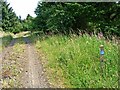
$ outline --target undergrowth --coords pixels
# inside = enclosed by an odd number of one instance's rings
[[[45,62],[45,66],[49,80],[50,83],[56,87],[60,87],[75,88],[103,88],[114,88],[118,87],[118,45],[114,43],[111,41],[107,41],[103,39],[98,39],[97,36],[90,36],[86,34],[82,36],[70,35],[71,36],[58,35],[43,37],[39,37],[39,39],[38,40],[34,39],[36,40],[36,44],[35,44],[37,49],[45,55],[43,56],[47,58],[46,59],[42,59],[43,62]],[[104,64],[103,73],[101,70],[100,61],[100,57],[99,53],[100,51],[99,47],[101,44],[104,45],[105,54],[104,57]]]
[[[3,49],[7,46],[8,46],[12,39],[13,39],[12,35],[8,34],[7,34],[2,37],[0,37],[0,53],[2,50]]]

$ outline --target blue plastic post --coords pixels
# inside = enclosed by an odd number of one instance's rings
[[[102,45],[100,45],[100,61],[104,61],[104,57],[103,59],[104,53],[104,46]]]
[[[100,45],[100,64],[102,72],[103,72],[104,62],[104,54],[105,54],[104,50],[104,46],[102,45]]]

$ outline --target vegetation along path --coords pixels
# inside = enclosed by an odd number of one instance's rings
[[[2,65],[3,63],[2,67],[3,71],[2,69],[2,77],[1,81],[3,89],[4,88],[13,87],[32,88],[48,88],[49,86],[49,85],[46,78],[44,74],[44,70],[41,63],[39,59],[39,56],[35,50],[35,49],[30,40],[28,37],[24,37],[22,38],[17,40],[17,39],[12,41],[10,45],[11,46],[9,49],[9,46],[2,55]],[[15,43],[16,41],[16,45]],[[13,49],[15,50],[12,50]],[[18,75],[15,75],[16,74]]]

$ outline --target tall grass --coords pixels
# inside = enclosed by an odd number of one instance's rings
[[[7,46],[8,46],[11,41],[13,38],[11,35],[5,35],[7,36],[0,37],[0,53],[2,50],[3,49]]]
[[[44,53],[44,57],[46,57],[46,59],[42,59],[45,64],[46,69],[47,73],[50,83],[56,87],[58,87],[58,84],[60,87],[75,88],[99,88],[101,87],[108,88],[118,87],[118,45],[114,43],[111,42],[113,41],[108,42],[102,39],[98,39],[97,36],[90,36],[86,34],[87,35],[79,36],[73,36],[75,35],[67,36],[58,35],[54,36],[50,36],[46,38],[40,38],[36,43],[36,48]],[[99,57],[100,59],[99,51],[100,53],[99,47],[101,44],[104,45],[105,53],[104,58],[105,61],[103,62],[104,64],[103,72],[101,72],[100,60]]]

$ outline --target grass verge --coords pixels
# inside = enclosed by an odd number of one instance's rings
[[[44,37],[38,39],[35,44],[37,49],[44,54],[42,57],[43,58],[42,60],[45,65],[45,66],[49,81],[53,86],[57,87],[76,88],[117,88],[118,86],[118,45],[114,43],[112,43],[112,41],[107,42],[107,41],[99,39],[95,36],[90,37],[89,35],[83,35],[83,37],[79,36],[67,36],[57,35],[55,36],[50,36],[46,38]],[[104,45],[105,52],[104,59],[105,60],[104,65],[103,72],[101,72],[101,68],[99,57],[100,59],[99,51],[100,53],[99,47],[101,44]]]

